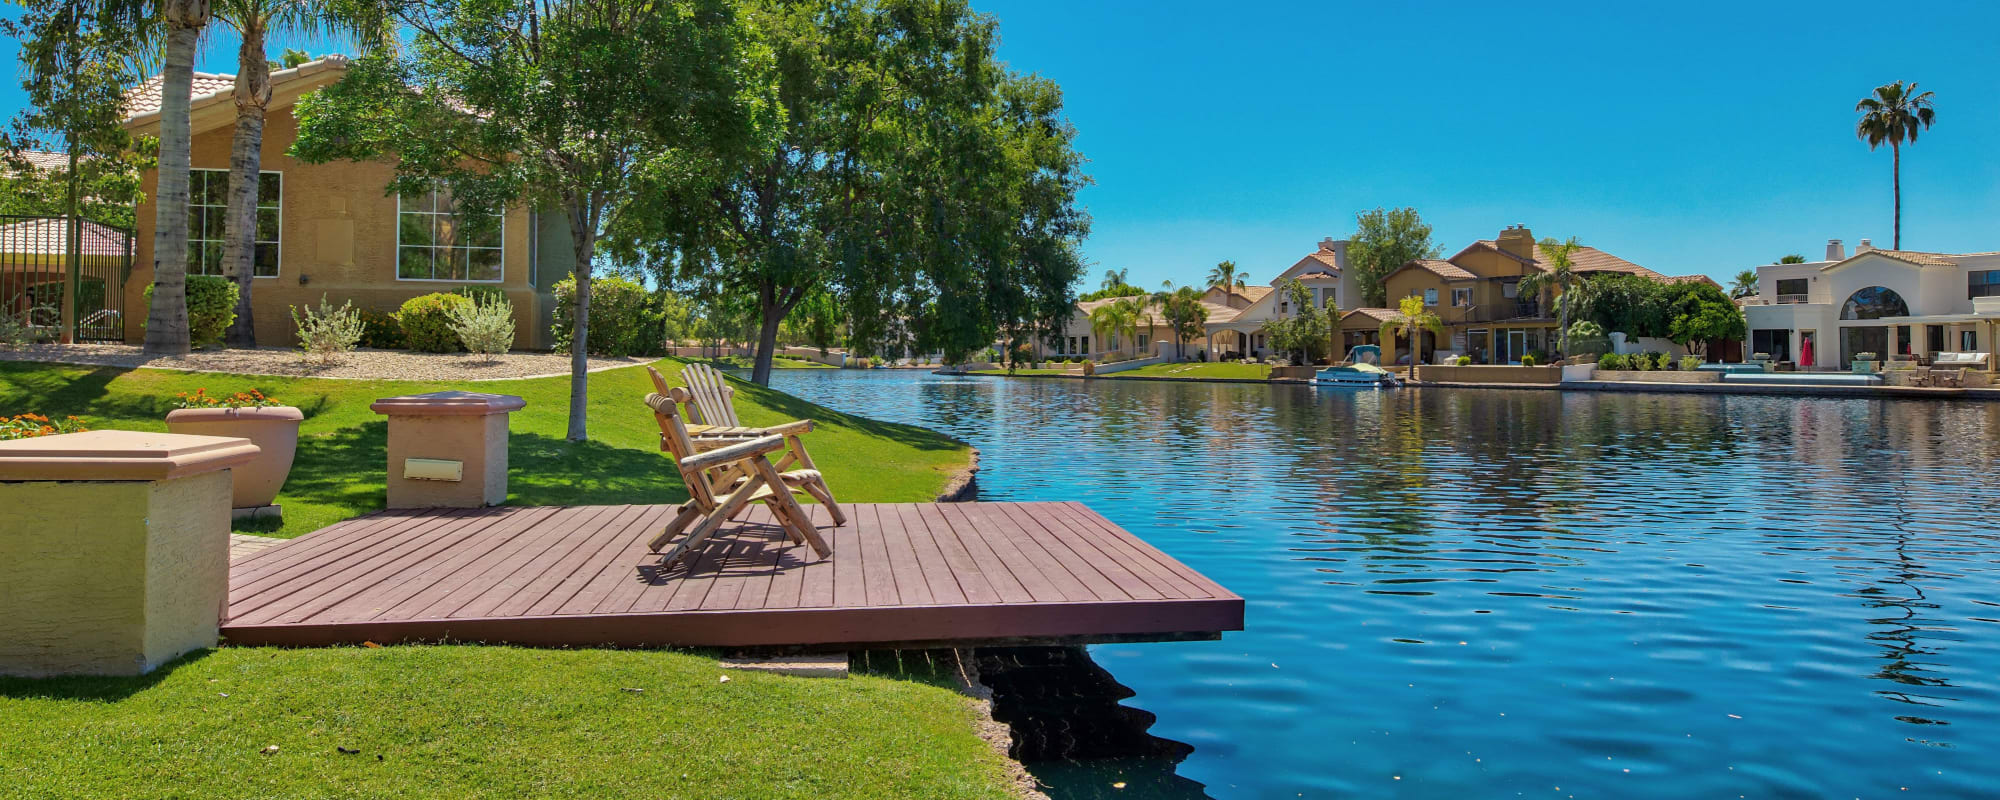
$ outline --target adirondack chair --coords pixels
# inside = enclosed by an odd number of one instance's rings
[[[673,457],[691,497],[665,528],[648,543],[650,551],[659,552],[684,531],[689,532],[664,555],[661,567],[673,565],[754,502],[764,502],[792,542],[807,544],[821,558],[832,556],[832,550],[794,497],[794,491],[805,491],[830,507],[838,525],[846,521],[816,470],[780,471],[769,459],[770,454],[785,449],[784,436],[769,435],[698,452],[680,416],[681,402],[669,395],[654,393],[645,398],[661,428],[664,447]]]
[[[645,368],[658,394],[678,397],[684,408],[687,431],[698,449],[705,449],[769,435],[785,436],[786,451],[775,464],[782,472],[796,465],[808,470],[817,469],[800,436],[813,431],[812,420],[797,420],[763,428],[742,426],[733,409],[733,389],[717,370],[702,364],[690,364],[683,370],[683,377],[690,385],[683,390],[670,387],[663,375],[650,365]],[[719,419],[727,422],[704,422]]]

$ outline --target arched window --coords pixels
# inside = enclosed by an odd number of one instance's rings
[[[1848,298],[1841,309],[1840,320],[1869,320],[1887,317],[1909,316],[1909,309],[1905,301],[1895,292],[1882,286],[1874,286],[1857,291]]]

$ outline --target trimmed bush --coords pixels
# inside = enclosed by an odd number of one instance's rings
[[[185,292],[191,344],[197,348],[220,344],[227,329],[234,321],[239,290],[234,282],[222,276],[187,276]],[[143,293],[145,303],[150,306],[154,287],[148,284]]]
[[[1598,369],[1610,371],[1621,371],[1629,369],[1628,359],[1625,355],[1613,353],[1607,353],[1599,356],[1597,363]]]
[[[1541,361],[1533,351],[1522,356],[1520,360],[1521,365],[1525,367],[1532,367],[1540,365]]]
[[[587,350],[588,354],[615,357],[652,352],[662,345],[662,321],[646,289],[637,282],[619,276],[599,276],[592,279]],[[575,282],[573,275],[557,283],[553,288],[556,303],[552,331],[556,352],[570,353],[574,319]]]
[[[1683,371],[1698,371],[1704,363],[1701,357],[1693,355],[1689,355],[1683,357],[1679,362],[1679,369]]]
[[[381,349],[403,349],[406,345],[406,339],[396,314],[372,309],[362,309],[359,314],[362,325],[361,347]]]
[[[409,349],[418,352],[448,353],[460,351],[464,347],[452,325],[452,309],[472,303],[469,298],[462,294],[438,292],[411,298],[404,303],[396,316]]]

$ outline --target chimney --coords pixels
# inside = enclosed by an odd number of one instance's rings
[[[1534,252],[1535,241],[1531,232],[1525,224],[1511,226],[1502,231],[1497,238],[1496,245],[1502,251],[1530,261],[1535,257]]]
[[[1840,261],[1845,260],[1846,256],[1844,246],[1841,239],[1829,239],[1826,249],[1826,261]]]
[[[1324,237],[1319,244],[1319,250],[1322,252],[1333,252],[1335,241],[1332,237]]]
[[[1348,258],[1347,253],[1349,245],[1349,240],[1329,240],[1323,244],[1323,249],[1330,251],[1333,255],[1336,267],[1344,271],[1348,266]]]
[[[1871,240],[1867,238],[1862,238],[1856,250],[1856,255],[1875,249]]]

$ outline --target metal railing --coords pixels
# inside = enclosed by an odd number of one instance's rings
[[[1541,304],[1533,299],[1453,307],[1445,310],[1439,316],[1448,323],[1475,323],[1543,319]]]
[[[1776,298],[1776,303],[1781,305],[1786,304],[1805,304],[1809,302],[1808,295],[1804,294],[1779,294]]]
[[[32,325],[38,338],[53,340],[61,338],[61,310],[71,262],[70,253],[80,245],[76,313],[78,341],[120,342],[124,340],[124,285],[131,268],[133,242],[131,231],[85,220],[73,236],[65,216],[0,215],[0,311]]]

